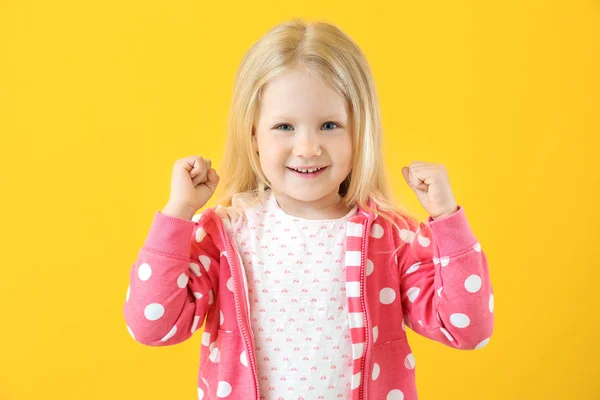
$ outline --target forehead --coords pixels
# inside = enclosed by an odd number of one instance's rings
[[[346,102],[336,91],[319,78],[313,75],[304,68],[298,68],[290,72],[279,76],[270,81],[263,89],[260,107],[260,115],[264,118],[318,118],[335,117],[339,119],[347,119]]]

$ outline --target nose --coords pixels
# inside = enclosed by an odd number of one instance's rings
[[[318,134],[309,130],[305,130],[307,131],[300,132],[296,135],[294,143],[293,154],[299,157],[309,158],[321,155],[321,149]]]

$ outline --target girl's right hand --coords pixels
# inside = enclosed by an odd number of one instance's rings
[[[211,160],[198,156],[190,156],[175,161],[172,173],[170,197],[166,208],[170,210],[174,210],[190,218],[195,214],[195,212],[204,206],[212,196],[218,184],[220,179],[215,169],[211,168]]]

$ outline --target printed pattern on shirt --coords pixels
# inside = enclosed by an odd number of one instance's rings
[[[251,325],[254,333],[261,399],[350,399],[353,359],[356,349],[351,342],[350,327],[354,323],[349,320],[346,295],[348,287],[355,296],[355,286],[346,284],[344,259],[346,255],[346,228],[348,218],[356,212],[356,207],[343,218],[332,220],[306,220],[286,214],[277,204],[273,196],[268,194],[259,204],[245,211],[240,226],[236,227],[236,239],[247,276],[251,313]]]

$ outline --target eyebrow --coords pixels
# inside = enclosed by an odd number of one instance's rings
[[[346,116],[339,115],[335,114],[330,114],[332,115],[318,117],[323,120],[331,119],[338,120],[342,121],[346,119]],[[293,117],[285,116],[272,116],[271,119],[280,120],[280,119],[285,120],[291,120],[295,119]]]

